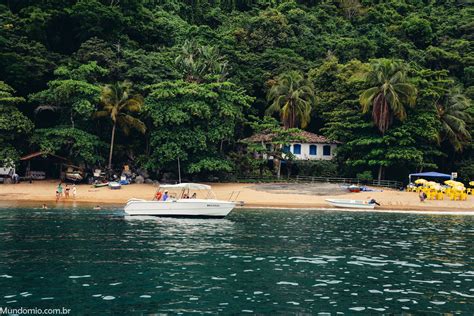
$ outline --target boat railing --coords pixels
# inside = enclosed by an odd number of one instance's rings
[[[231,201],[237,201],[238,196],[239,196],[241,191],[232,191],[230,194],[229,198],[226,200]]]

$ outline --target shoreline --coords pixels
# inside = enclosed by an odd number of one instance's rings
[[[332,207],[326,204],[309,205],[305,204],[295,205],[273,205],[269,204],[265,205],[251,203],[241,206],[236,206],[235,211],[240,209],[245,210],[249,209],[264,210],[291,210],[314,211],[328,211],[343,212],[366,213],[398,213],[415,214],[438,215],[463,215],[474,216],[474,210],[448,210],[435,207],[421,207],[393,208],[384,206],[373,209],[360,209],[338,208]],[[104,201],[100,202],[88,200],[75,200],[71,199],[57,202],[53,199],[38,200],[34,201],[30,200],[6,200],[4,199],[0,201],[0,209],[5,208],[12,208],[26,206],[40,208],[42,204],[47,204],[48,209],[71,206],[74,208],[87,207],[92,207],[98,205],[105,208],[117,208],[122,209],[125,204],[111,201]]]
[[[364,212],[387,212],[460,215],[474,215],[474,196],[469,196],[467,201],[433,200],[427,200],[421,203],[415,193],[383,189],[372,192],[348,193],[337,188],[327,191],[327,184],[306,184],[284,185],[277,183],[271,184],[271,191],[265,188],[270,184],[220,183],[211,183],[217,199],[226,200],[236,192],[240,192],[236,200],[245,202],[243,206],[239,206],[235,209],[285,209]],[[111,190],[107,188],[96,188],[83,184],[77,185],[78,194],[76,199],[63,197],[56,203],[55,193],[56,181],[38,181],[31,184],[27,183],[0,185],[0,207],[31,206],[41,207],[44,202],[50,208],[61,206],[85,207],[97,205],[111,207],[123,208],[128,199],[132,198],[151,199],[157,187],[151,184],[135,184],[124,186],[119,190]],[[326,198],[359,199],[366,200],[371,197],[379,201],[382,205],[373,210],[335,208],[326,203]]]

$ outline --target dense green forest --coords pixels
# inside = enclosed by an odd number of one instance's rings
[[[179,156],[183,172],[188,178],[228,177],[262,172],[262,162],[252,158],[240,140],[259,130],[270,129],[285,134],[285,128],[301,128],[341,142],[335,162],[315,162],[315,168],[300,166],[300,172],[318,174],[328,172],[342,176],[368,175],[403,180],[409,172],[424,170],[457,171],[465,179],[474,179],[473,108],[471,100],[474,96],[473,9],[466,0],[182,0],[1,0],[0,5],[0,160],[10,158],[17,162],[20,156],[38,150],[65,156],[77,164],[120,168],[125,163],[147,170],[157,178],[168,172],[176,172],[176,161]]]

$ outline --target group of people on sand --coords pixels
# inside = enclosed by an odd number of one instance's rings
[[[73,199],[75,199],[77,194],[77,189],[75,184],[73,184],[72,189],[72,191],[71,189],[68,184],[66,184],[64,190],[62,184],[60,181],[56,189],[56,202],[58,202],[61,197],[62,199],[63,195],[63,190],[64,192],[64,196],[67,200],[70,196],[70,192],[71,190]]]

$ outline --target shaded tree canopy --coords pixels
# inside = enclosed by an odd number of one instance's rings
[[[361,174],[400,179],[407,173],[429,168],[447,172],[462,170],[472,179],[473,134],[474,58],[472,47],[472,8],[467,1],[284,0],[180,1],[173,0],[69,1],[45,0],[41,1],[4,1],[0,3],[0,158],[19,156],[38,148],[67,155],[75,162],[103,163],[109,154],[113,125],[94,118],[94,113],[103,109],[100,98],[103,87],[119,82],[129,81],[135,96],[144,100],[143,110],[132,115],[146,126],[146,133],[116,131],[114,142],[114,166],[131,163],[158,176],[176,170],[175,160],[179,157],[185,174],[195,177],[215,176],[228,177],[239,174],[239,168],[245,168],[247,173],[274,172],[260,163],[244,167],[242,161],[251,161],[251,155],[239,141],[255,131],[247,122],[273,115],[286,127],[299,127],[342,142],[337,151],[337,174],[347,176]],[[79,146],[85,146],[84,153],[78,152]]]

